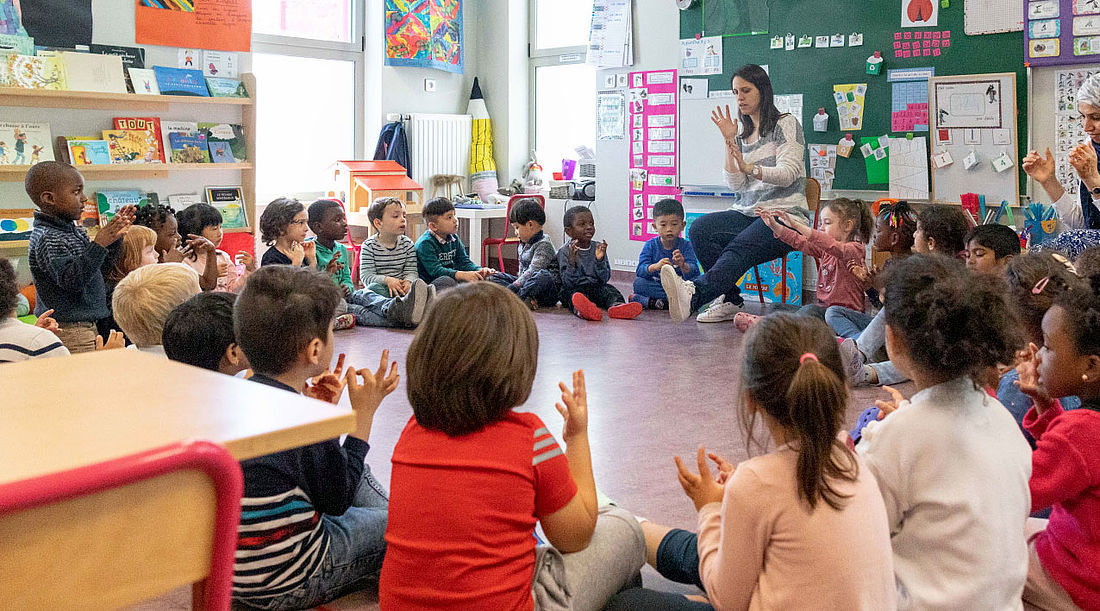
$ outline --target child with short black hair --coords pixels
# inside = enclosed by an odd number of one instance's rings
[[[256,270],[253,257],[245,251],[239,254],[243,267],[243,273],[239,274],[234,259],[226,252],[219,249],[224,236],[222,228],[223,217],[219,211],[211,205],[203,203],[195,203],[176,214],[180,234],[184,236],[194,235],[203,237],[213,244],[216,261],[216,290],[221,291],[239,292],[248,273]],[[200,258],[192,254],[183,261],[194,268],[204,280],[209,274],[207,263],[209,256]]]
[[[407,223],[405,203],[396,197],[381,197],[374,200],[367,210],[367,216],[375,233],[362,242],[360,249],[360,279],[364,286],[384,297],[398,297],[407,294],[415,281],[419,279],[418,265],[416,248],[412,240],[405,234]]]
[[[479,267],[470,260],[464,245],[457,235],[458,224],[453,203],[445,197],[438,197],[429,201],[424,207],[422,213],[428,229],[415,243],[418,259],[418,271],[421,279],[441,290],[453,287],[459,282],[477,282],[485,279],[497,270],[485,267]]]
[[[306,240],[308,219],[304,206],[297,199],[280,197],[268,204],[260,218],[260,228],[263,242],[269,247],[261,259],[261,266],[275,264],[292,265],[298,267],[315,267],[316,251],[315,242]]]
[[[533,198],[523,198],[513,203],[509,216],[509,220],[518,239],[519,276],[515,276],[501,271],[489,276],[488,280],[507,288],[517,295],[533,310],[543,307],[552,307],[557,304],[561,288],[560,272],[556,251],[550,237],[543,232],[546,219],[545,212],[539,201]]]
[[[887,416],[866,426],[857,447],[879,484],[889,520],[899,601],[906,608],[1019,609],[1028,563],[1026,546],[1020,536],[1030,507],[1028,485],[1032,454],[1011,416],[997,400],[989,396],[977,382],[989,368],[1013,361],[1022,339],[1015,314],[1001,278],[969,273],[959,259],[936,254],[907,258],[886,270],[885,314],[888,352],[895,366],[916,384],[917,393],[907,402],[894,390],[894,400],[877,402]]]
[[[1060,293],[1042,319],[1043,348],[1029,345],[1029,358],[1020,365],[1019,387],[1035,401],[1023,424],[1038,442],[1031,456],[1030,494],[1032,512],[1051,506],[1050,520],[1029,518],[1026,527],[1027,547],[1030,560],[1022,600],[1041,609],[1100,609],[1100,479],[1100,309],[1100,278],[1092,275],[1079,286]],[[1056,399],[1069,396],[1081,398],[1081,409],[1067,411]]]
[[[595,233],[594,218],[589,208],[578,205],[565,210],[563,220],[564,230],[570,239],[559,250],[557,254],[562,280],[561,302],[580,318],[593,321],[602,321],[604,308],[611,318],[633,319],[640,315],[642,308],[641,304],[635,302],[627,303],[621,292],[609,283],[611,271],[606,254],[607,245],[606,240],[594,245],[592,239]]]
[[[672,265],[676,274],[685,280],[693,280],[701,274],[699,263],[691,243],[681,236],[686,226],[684,209],[680,202],[670,197],[657,201],[652,210],[654,226],[658,235],[645,242],[640,255],[630,301],[639,303],[646,309],[668,310],[668,298],[660,281],[660,270],[665,265]]]
[[[0,364],[21,361],[33,358],[46,358],[68,356],[70,353],[55,334],[43,327],[24,323],[16,318],[17,300],[20,294],[16,281],[15,269],[8,259],[0,257]],[[50,312],[46,311],[40,319],[47,319]]]
[[[996,223],[975,226],[970,229],[963,240],[966,247],[966,266],[973,272],[1003,275],[1012,258],[1021,255],[1020,236],[1010,227]]]
[[[53,316],[60,326],[58,336],[71,353],[94,351],[97,332],[96,321],[111,315],[106,303],[106,288],[104,274],[114,263],[121,249],[120,239],[135,220],[134,206],[124,206],[89,240],[87,233],[75,224],[80,219],[86,200],[83,176],[70,164],[48,160],[35,165],[28,170],[25,179],[25,190],[35,206],[33,229],[29,240],[28,261],[37,293],[35,313],[40,315],[47,310],[53,310]]]
[[[1092,246],[1083,250],[1074,261],[1073,265],[1079,275],[1084,278],[1095,276],[1100,276],[1100,246]]]
[[[970,222],[959,206],[932,205],[926,207],[918,213],[914,239],[913,251],[923,254],[936,252],[961,259],[966,250],[965,237],[970,227]]]
[[[237,301],[234,317],[235,337],[254,371],[253,382],[294,393],[303,393],[311,377],[329,377],[337,390],[328,400],[338,402],[345,382],[356,423],[342,445],[338,438],[242,461],[244,489],[233,585],[234,600],[259,608],[312,608],[361,588],[364,582],[378,576],[385,550],[387,494],[364,464],[373,418],[383,398],[397,388],[396,362],[389,368],[388,351],[383,351],[378,371],[348,369],[344,376],[341,363],[329,374],[333,353],[333,314],[341,294],[329,277],[315,270],[285,265],[266,265],[251,275]]]
[[[162,337],[165,321],[174,309],[201,291],[198,274],[188,265],[180,262],[145,266],[131,272],[118,283],[113,294],[113,310],[116,322],[137,349],[154,354],[163,355]]]
[[[199,293],[177,307],[170,313],[164,325],[162,336],[163,347],[168,359],[233,376],[249,367],[248,361],[235,339],[233,323],[233,312],[237,297],[236,293],[216,291]]]
[[[316,246],[317,268],[329,274],[340,289],[343,296],[337,310],[338,314],[351,313],[359,325],[381,327],[414,327],[420,323],[429,304],[432,290],[421,280],[417,279],[402,297],[384,297],[368,289],[356,290],[348,267],[350,259],[347,248],[338,241],[347,235],[347,221],[342,205],[334,200],[321,199],[312,203],[308,209],[309,227],[316,236]]]
[[[613,507],[599,507],[592,469],[587,427],[588,410],[583,371],[574,372],[572,389],[561,382],[562,400],[556,407],[565,420],[562,448],[537,414],[514,411],[529,398],[537,369],[539,336],[532,314],[514,294],[492,283],[465,284],[442,294],[409,347],[407,395],[414,411],[394,448],[387,549],[380,584],[380,602],[383,609],[516,609],[565,608],[583,611],[601,609],[613,594],[637,576],[644,559],[644,538],[632,515]],[[536,545],[534,530],[539,523],[551,546]],[[429,583],[425,581],[424,567],[432,567]]]

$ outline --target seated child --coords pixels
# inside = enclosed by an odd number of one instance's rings
[[[168,205],[156,204],[158,205],[144,205],[137,208],[134,224],[147,227],[156,232],[157,238],[155,249],[158,254],[158,262],[183,262],[185,256],[181,249],[183,242],[178,229],[178,221],[174,210]]]
[[[970,229],[963,240],[966,246],[966,267],[974,272],[1003,276],[1007,267],[1014,258],[1020,254],[1021,250],[1019,235],[1010,227],[996,223],[975,226]]]
[[[70,353],[54,333],[42,327],[22,322],[16,318],[17,297],[21,295],[18,289],[14,267],[8,259],[0,257],[0,363],[16,362],[34,358],[67,357]]]
[[[1084,249],[1074,261],[1073,266],[1080,277],[1085,278],[1093,276],[1100,276],[1100,246],[1095,246]]]
[[[556,305],[561,288],[560,273],[556,251],[550,237],[543,232],[546,218],[544,209],[535,198],[524,198],[515,202],[511,208],[509,220],[519,240],[518,253],[520,274],[516,276],[502,272],[491,275],[487,280],[508,288],[517,295],[533,310]]]
[[[277,198],[267,205],[260,219],[260,228],[263,242],[269,247],[261,259],[261,265],[281,264],[302,267],[314,267],[316,259],[315,242],[306,240],[308,218],[304,207],[298,200],[291,198]]]
[[[418,270],[420,278],[441,290],[453,287],[459,282],[474,282],[483,280],[496,271],[489,268],[479,267],[470,260],[464,245],[457,235],[458,225],[453,204],[450,200],[444,197],[431,199],[424,207],[422,213],[428,229],[415,243],[418,259]]]
[[[47,310],[53,310],[53,316],[60,326],[58,337],[72,354],[95,350],[96,322],[110,314],[106,301],[105,271],[113,265],[121,247],[120,239],[134,221],[135,211],[134,206],[124,206],[90,241],[86,232],[74,223],[79,220],[86,200],[83,177],[72,165],[49,160],[33,166],[26,174],[25,187],[27,193],[38,209],[34,214],[34,227],[29,241],[28,260],[37,293],[35,313],[40,315]]]
[[[155,231],[145,226],[136,224],[131,226],[121,240],[122,246],[119,254],[110,270],[105,275],[106,301],[109,311],[112,307],[113,293],[119,281],[132,271],[140,267],[158,263],[159,257],[156,248],[158,237]],[[97,321],[97,333],[104,337],[109,337],[112,330],[121,331],[111,313],[106,317]]]
[[[368,289],[356,291],[348,268],[349,256],[346,247],[337,241],[347,236],[347,224],[342,205],[338,201],[321,199],[311,204],[308,210],[309,228],[317,236],[316,243],[317,268],[330,274],[342,293],[342,298],[337,310],[340,314],[347,312],[353,315],[357,323],[365,326],[388,327],[414,327],[420,323],[429,304],[431,292],[424,282],[417,279],[402,297],[384,297]]]
[[[571,609],[589,611],[601,609],[615,592],[636,577],[644,559],[644,538],[632,515],[613,507],[598,507],[587,431],[588,411],[583,372],[574,372],[572,389],[561,383],[562,401],[557,407],[565,419],[562,447],[535,413],[513,411],[529,398],[538,360],[538,331],[529,310],[512,293],[489,282],[459,286],[441,296],[409,346],[407,393],[414,412],[394,447],[387,549],[379,587],[382,609]],[[533,534],[538,523],[552,546],[538,545]]]
[[[213,244],[215,248],[216,268],[216,290],[220,291],[239,292],[248,273],[255,270],[254,260],[249,253],[241,253],[241,257],[244,273],[239,275],[235,261],[227,252],[218,249],[224,236],[221,226],[223,220],[220,212],[210,204],[196,203],[177,213],[178,229],[183,236],[200,236]],[[207,262],[209,255],[200,258],[193,253],[184,260],[199,273],[201,278],[207,278],[210,274],[207,270]]]
[[[118,325],[138,350],[163,355],[162,338],[163,327],[170,313],[177,307],[201,291],[198,282],[198,275],[191,267],[181,263],[168,263],[142,267],[130,273],[117,284],[113,297],[113,311]]]
[[[234,600],[261,609],[312,608],[359,589],[379,575],[385,548],[387,494],[364,463],[373,419],[382,399],[397,387],[396,363],[390,368],[385,350],[378,370],[348,368],[345,376],[340,369],[328,374],[333,355],[333,313],[339,300],[339,290],[328,276],[314,270],[282,265],[267,265],[252,274],[237,300],[234,322],[236,339],[255,373],[251,381],[288,392],[302,393],[309,379],[324,374],[340,379],[333,402],[338,401],[345,382],[357,424],[342,444],[338,438],[242,461],[244,487],[233,586]]]
[[[586,206],[574,206],[565,211],[563,221],[565,233],[571,238],[559,250],[557,255],[562,281],[561,303],[569,307],[577,317],[593,321],[601,321],[603,317],[602,309],[607,309],[611,318],[634,319],[642,312],[642,306],[638,302],[626,303],[622,293],[609,283],[611,270],[606,254],[606,240],[594,245],[592,239],[595,232],[593,215]]]
[[[660,270],[665,265],[672,265],[677,275],[686,280],[692,280],[700,275],[699,263],[690,242],[681,236],[685,226],[685,216],[682,204],[674,199],[667,198],[659,201],[654,205],[652,213],[658,236],[650,239],[644,244],[640,255],[630,301],[642,304],[643,308],[662,310],[668,310],[668,299],[660,280]]]
[[[879,401],[886,417],[867,425],[857,448],[879,484],[889,521],[900,609],[1020,609],[1020,598],[1028,568],[1027,548],[1021,536],[1030,505],[1027,481],[1031,471],[1031,453],[1010,414],[976,382],[989,368],[1012,361],[1021,342],[1015,313],[1000,278],[969,273],[958,258],[934,254],[908,258],[891,266],[886,275],[884,304],[891,359],[903,376],[914,380],[918,392],[908,401]]]
[[[658,609],[836,609],[873,611],[897,608],[894,573],[886,511],[876,482],[861,458],[844,443],[843,421],[849,396],[835,338],[824,322],[812,317],[778,313],[762,318],[746,335],[741,383],[744,395],[740,417],[751,426],[758,417],[766,422],[776,449],[734,465],[714,454],[708,455],[718,468],[717,478],[710,472],[704,447],[698,447],[698,475],[676,457],[680,483],[698,511],[698,534],[642,521],[647,543],[647,559],[664,578],[705,589],[710,604],[689,604],[681,595],[630,589],[616,598],[611,610]]]
[[[405,206],[400,199],[393,197],[380,197],[373,201],[366,212],[375,233],[362,242],[360,249],[360,280],[366,288],[384,297],[396,297],[406,295],[419,277],[416,247],[413,242],[405,233],[407,225]]]
[[[1100,609],[1100,454],[1096,451],[1100,444],[1100,298],[1096,293],[1100,278],[1092,275],[1081,287],[1060,293],[1042,319],[1043,348],[1029,347],[1029,359],[1020,365],[1020,388],[1035,400],[1023,423],[1038,443],[1031,457],[1030,495],[1032,511],[1052,506],[1049,520],[1029,518],[1026,527],[1027,547],[1030,560],[1022,599],[1040,609]],[[1081,397],[1082,408],[1067,412],[1055,399],[1068,396]]]
[[[837,306],[863,313],[865,299],[862,281],[850,270],[865,263],[866,245],[873,228],[869,208],[860,200],[838,198],[824,203],[819,216],[821,230],[812,229],[798,217],[781,210],[756,209],[756,213],[780,240],[805,253],[819,259],[818,282],[815,303],[804,306],[799,312],[825,320],[826,308]]]
[[[249,368],[249,363],[235,338],[233,312],[237,297],[236,293],[216,291],[199,293],[178,306],[169,315],[164,325],[162,336],[164,352],[169,359],[229,375],[235,375]]]

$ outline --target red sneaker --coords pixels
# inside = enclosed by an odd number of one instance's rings
[[[643,310],[642,304],[635,302],[632,302],[615,305],[608,309],[608,314],[611,319],[634,319],[638,317]]]
[[[601,309],[596,306],[593,302],[581,293],[578,292],[573,295],[571,299],[575,314],[583,319],[593,321],[601,321],[603,317],[603,313]]]

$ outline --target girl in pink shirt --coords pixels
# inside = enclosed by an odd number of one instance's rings
[[[775,450],[734,465],[699,446],[697,475],[677,457],[678,480],[698,511],[698,535],[644,521],[648,562],[669,580],[698,585],[707,594],[704,600],[690,600],[680,595],[637,589],[621,592],[610,609],[826,609],[879,610],[896,608],[895,582],[886,511],[874,476],[844,441],[842,424],[849,395],[835,337],[822,320],[779,312],[762,319],[748,331],[741,377],[743,400],[739,411],[744,431],[751,435],[757,421],[762,421],[775,443]],[[710,473],[707,456],[717,465],[717,475]]]

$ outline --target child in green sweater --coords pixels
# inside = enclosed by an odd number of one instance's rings
[[[429,201],[423,208],[423,215],[429,230],[420,236],[415,245],[418,259],[418,271],[421,279],[441,290],[455,286],[459,282],[474,282],[483,280],[496,272],[492,268],[479,267],[471,261],[462,242],[456,234],[458,224],[455,215],[455,209],[451,201],[443,196]]]

